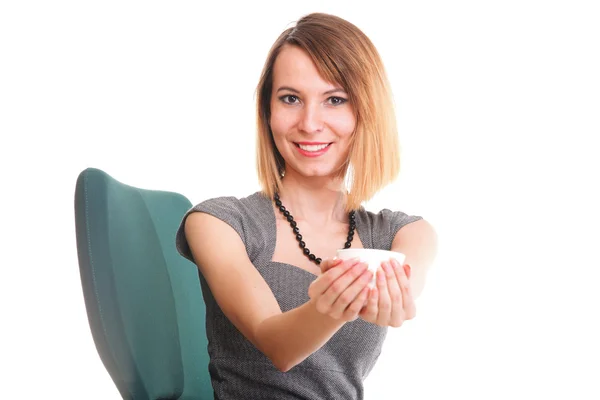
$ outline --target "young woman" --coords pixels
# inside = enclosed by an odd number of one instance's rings
[[[436,255],[436,231],[423,218],[387,209],[372,214],[360,205],[397,177],[399,166],[397,131],[388,82],[379,55],[370,40],[353,24],[329,14],[309,14],[281,34],[270,50],[257,90],[258,138],[258,175],[263,190],[244,198],[222,197],[204,201],[187,212],[176,235],[179,252],[198,266],[206,303],[211,377],[217,399],[363,399],[363,382],[379,356],[388,326],[397,327],[415,315],[414,300],[423,287],[427,270]],[[376,288],[368,287],[372,274],[362,262],[335,260],[336,250],[345,247],[393,250],[406,254],[405,266],[393,261],[383,263],[377,274]]]

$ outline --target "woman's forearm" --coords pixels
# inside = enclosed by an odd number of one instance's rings
[[[262,352],[270,358],[273,363],[279,370],[286,372],[301,362],[324,345],[346,322],[342,319],[336,319],[318,312],[313,303],[310,301],[294,309],[266,319],[258,326],[255,336]]]

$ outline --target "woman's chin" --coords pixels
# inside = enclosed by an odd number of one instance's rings
[[[323,165],[325,164],[317,165],[299,165],[297,164],[292,166],[286,171],[286,175],[291,174],[295,174],[298,178],[325,179],[337,179],[340,169],[334,165]]]
[[[328,169],[321,168],[319,169],[308,169],[301,171],[301,176],[306,178],[323,179],[335,179],[336,177],[335,171],[336,170],[327,168]]]

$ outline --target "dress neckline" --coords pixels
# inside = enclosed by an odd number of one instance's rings
[[[281,265],[290,267],[303,272],[305,276],[309,276],[314,280],[319,276],[293,264],[276,261],[273,261],[273,257],[277,242],[277,228],[275,211],[270,198],[260,191],[253,194],[259,197],[260,203],[262,207],[265,207],[265,213],[268,217],[265,221],[265,227],[268,231],[267,237],[273,237],[273,241],[267,241],[266,246],[267,250],[265,256],[268,263]],[[368,230],[364,225],[363,213],[364,209],[362,207],[356,211],[356,233],[365,249],[370,248],[371,240]]]

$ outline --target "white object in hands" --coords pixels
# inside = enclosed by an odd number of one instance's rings
[[[354,258],[358,258],[360,261],[368,264],[368,269],[373,272],[373,277],[369,285],[371,287],[375,287],[376,279],[376,272],[383,261],[388,261],[393,258],[397,260],[400,265],[404,266],[405,255],[399,252],[375,249],[370,249],[357,248],[353,249],[341,249],[337,250],[337,258],[344,260],[348,260]]]

